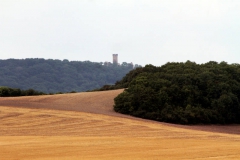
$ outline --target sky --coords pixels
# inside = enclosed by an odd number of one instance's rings
[[[112,62],[112,54],[118,54],[119,63],[126,62],[143,65],[152,64],[156,66],[160,66],[170,62],[185,62],[188,60],[201,64],[210,61],[233,63],[240,63],[240,0],[0,0],[0,59],[7,59],[12,58],[17,59],[34,58],[57,59],[67,59],[71,61]]]

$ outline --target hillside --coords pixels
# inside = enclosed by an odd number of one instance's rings
[[[174,125],[136,118],[114,112],[112,106],[114,102],[112,99],[124,90],[113,90],[115,91],[92,92],[27,97],[0,97],[0,129],[0,156],[1,160],[17,159],[32,160],[38,160],[57,159],[64,160],[69,159],[73,160],[78,159],[162,159],[239,159],[240,135],[240,126],[195,126],[195,128],[191,126]]]
[[[70,93],[66,94],[50,95],[35,96],[15,97],[0,97],[0,106],[9,106],[29,108],[49,109],[74,111],[92,113],[110,115],[122,115],[117,113],[113,112],[113,107],[112,107],[114,103],[113,99],[119,94],[123,92],[123,88],[118,90],[109,91],[97,92],[90,92]]]
[[[80,61],[76,61],[45,59],[40,59],[36,58],[34,59],[16,59],[0,60],[0,86],[6,86],[12,88],[19,88],[23,90],[32,89],[42,92],[49,93],[63,92],[80,91],[85,91],[90,90],[101,87],[107,84],[113,84],[117,81],[121,79],[126,73],[133,69],[133,64],[124,62],[120,65],[116,65],[109,62],[107,63],[100,62]]]

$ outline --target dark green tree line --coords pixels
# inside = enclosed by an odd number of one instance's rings
[[[118,112],[144,118],[168,122],[186,124],[191,124],[202,123],[206,124],[211,123],[218,123],[222,124],[229,123],[240,123],[240,106],[239,102],[240,96],[240,64],[228,64],[224,62],[219,63],[211,61],[204,64],[198,64],[188,61],[184,63],[168,63],[160,67],[149,65],[142,68],[136,69],[130,72],[120,81],[115,84],[127,88],[124,92],[115,98],[115,103],[114,110]]]
[[[1,87],[0,88],[0,97],[9,97],[24,96],[28,96],[41,95],[45,95],[45,93],[37,91],[32,89],[22,90],[17,88]]]

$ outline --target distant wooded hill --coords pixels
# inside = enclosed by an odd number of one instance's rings
[[[76,91],[85,91],[95,89],[107,84],[113,84],[124,76],[131,70],[135,67],[130,63],[123,62],[121,65],[118,65],[110,63],[99,63],[87,61],[77,61],[59,60],[47,59],[49,60],[34,58],[36,59],[16,59],[0,60],[0,86],[4,86],[26,90],[31,88],[35,90],[47,93],[65,92]]]

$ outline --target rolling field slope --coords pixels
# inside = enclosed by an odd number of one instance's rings
[[[114,90],[116,91],[93,92],[69,94],[28,97],[0,98],[0,160],[20,159],[33,160],[48,160],[56,159],[64,160],[68,159],[72,160],[76,159],[177,159],[240,159],[240,128],[238,125],[232,126],[183,126],[150,121],[119,114],[113,111],[113,99],[123,90]]]

